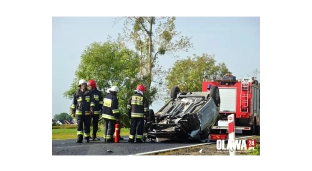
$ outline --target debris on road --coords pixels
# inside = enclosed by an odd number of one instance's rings
[[[204,150],[202,149],[198,152],[200,153],[204,153]]]

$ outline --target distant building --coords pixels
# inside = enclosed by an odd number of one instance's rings
[[[55,123],[62,125],[72,124],[76,124],[77,123],[73,120],[60,120]]]

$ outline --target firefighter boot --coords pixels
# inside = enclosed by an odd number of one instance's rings
[[[134,139],[130,138],[129,138],[128,142],[130,143],[134,143]]]
[[[100,139],[94,136],[94,137],[91,138],[91,141],[100,141]]]
[[[136,139],[136,143],[143,143],[142,139]]]
[[[85,138],[87,142],[88,143],[89,143],[90,137],[85,137]]]
[[[78,137],[76,143],[82,143],[83,139],[83,136],[82,135],[78,135]]]
[[[114,143],[114,139],[110,138],[112,139],[107,139],[107,143]]]

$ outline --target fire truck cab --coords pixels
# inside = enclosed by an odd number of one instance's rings
[[[204,80],[202,83],[202,92],[208,92],[211,86],[216,86],[219,88],[220,100],[220,111],[217,120],[213,126],[209,135],[209,140],[228,139],[227,134],[228,127],[227,118],[229,114],[235,114],[235,132],[241,132],[245,135],[260,135],[260,85],[257,80],[253,77],[247,77],[240,80],[237,80],[235,76],[231,74],[227,74],[222,77],[214,77],[209,80]]]

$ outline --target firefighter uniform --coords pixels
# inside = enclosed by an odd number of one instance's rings
[[[107,96],[110,92],[110,89],[107,89],[106,94]],[[123,140],[124,138],[119,135],[119,140]],[[122,126],[120,122],[119,123],[120,127],[119,130],[121,133],[121,128]],[[102,104],[103,104],[103,103],[102,102]]]
[[[144,90],[144,86],[143,85],[139,85],[137,88],[137,92],[132,96],[129,99],[127,105],[127,113],[129,117],[131,120],[131,125],[129,138],[129,142],[132,143],[134,142],[134,139],[136,139],[136,142],[140,143],[143,142],[144,122],[144,117],[146,117],[149,110],[149,106],[148,101],[143,95]]]
[[[119,121],[120,115],[118,105],[117,93],[119,89],[115,86],[114,86],[110,88],[110,93],[103,99],[102,118],[104,118],[104,141],[107,142],[114,142],[114,138],[116,119],[118,119]]]
[[[101,111],[103,103],[103,97],[101,91],[99,91],[96,87],[96,82],[93,80],[89,80],[88,84],[91,88],[91,91],[93,95],[94,99],[94,104],[95,106],[93,108],[93,115],[91,115],[92,122],[93,128],[93,132],[91,140],[99,140],[96,135],[98,130],[99,115]]]
[[[73,102],[71,106],[72,112],[72,114],[76,116],[77,122],[77,143],[82,143],[83,137],[83,130],[86,141],[89,142],[90,134],[90,112],[93,111],[94,103],[94,99],[92,94],[89,90],[85,89],[84,93],[79,89],[80,90],[76,91],[73,97]],[[79,82],[79,86],[82,84],[87,84],[85,80],[80,80]]]

